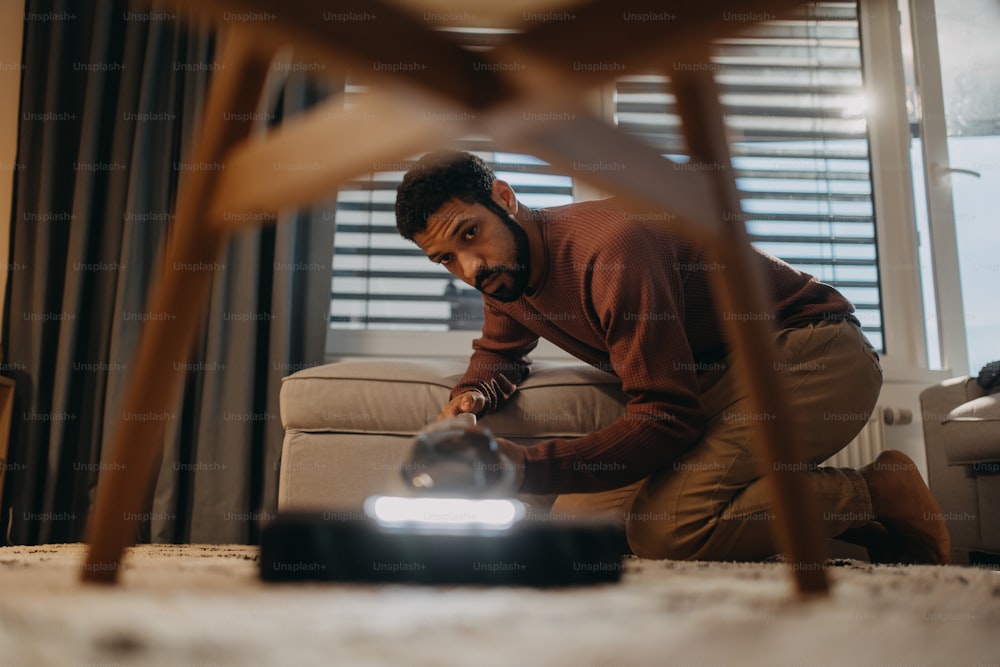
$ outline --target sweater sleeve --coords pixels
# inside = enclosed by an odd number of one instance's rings
[[[595,316],[604,334],[610,362],[629,398],[624,415],[608,427],[576,439],[552,439],[526,449],[525,481],[522,490],[531,493],[565,493],[601,491],[622,486],[641,479],[670,464],[696,443],[705,426],[694,356],[684,330],[684,310],[683,274],[671,250],[650,243],[640,248],[640,241],[609,245],[594,262],[594,266],[620,266],[622,270],[592,275],[587,285]]]
[[[467,369],[461,380],[451,391],[451,398],[470,390],[479,390],[486,398],[486,406],[481,414],[497,411],[517,389],[517,385],[528,376],[531,362],[527,355],[538,345],[538,336],[509,316],[493,307],[488,300],[484,300],[484,323],[481,337],[473,341],[473,352]]]

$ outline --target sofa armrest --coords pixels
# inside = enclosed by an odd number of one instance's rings
[[[971,377],[957,377],[946,380],[925,390],[919,395],[925,427],[929,422],[940,425],[945,421],[951,411],[957,406],[985,395],[985,390]]]

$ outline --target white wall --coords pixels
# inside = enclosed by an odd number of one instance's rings
[[[886,447],[900,450],[912,458],[926,481],[927,477],[926,455],[923,434],[923,428],[918,394],[926,388],[950,377],[954,374],[947,370],[886,370],[882,391],[878,402],[880,406],[900,410],[909,410],[912,415],[912,420],[909,424],[885,426]]]

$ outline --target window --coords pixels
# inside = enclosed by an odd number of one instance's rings
[[[863,86],[858,11],[854,2],[826,2],[807,6],[799,20],[773,21],[756,27],[754,33],[718,42],[711,64],[721,88],[748,228],[755,244],[839,289],[854,302],[866,333],[878,349],[884,347],[874,212]],[[338,199],[330,328],[337,330],[480,330],[481,304],[477,293],[426,260],[418,248],[398,237],[392,212],[396,188],[408,163],[387,167],[342,189]],[[669,86],[669,66],[661,73],[619,79],[613,93],[614,119],[622,128],[643,138],[672,159],[683,160],[684,148]],[[467,139],[460,148],[474,151],[496,167],[499,177],[509,181],[527,206],[541,206],[571,202],[573,181],[529,156],[502,153],[482,137]],[[349,87],[347,99],[363,92],[360,87]],[[399,350],[412,351],[412,337]]]

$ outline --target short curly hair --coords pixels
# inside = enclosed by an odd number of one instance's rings
[[[429,218],[448,201],[455,198],[468,203],[491,203],[492,187],[497,177],[482,159],[470,153],[454,150],[438,150],[426,154],[405,175],[397,190],[395,209],[397,231],[407,240],[414,241],[414,236],[425,229]]]

